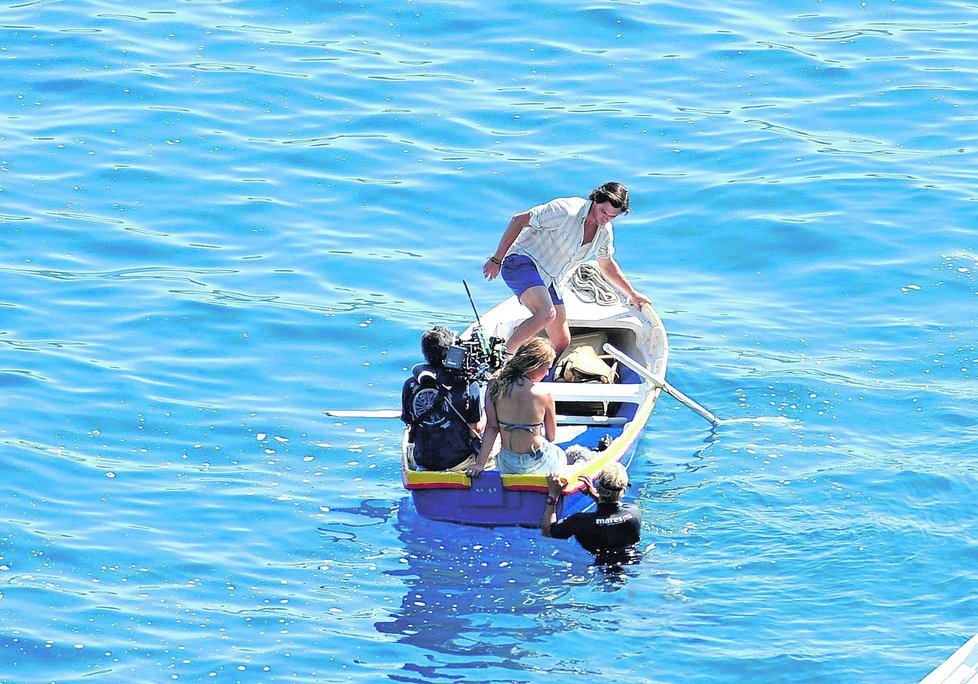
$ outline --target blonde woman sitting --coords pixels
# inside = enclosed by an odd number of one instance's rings
[[[568,464],[562,449],[552,442],[556,433],[556,415],[553,397],[539,385],[555,361],[555,349],[548,339],[534,337],[521,344],[488,385],[486,399],[486,426],[479,455],[475,463],[465,470],[470,477],[476,477],[485,469],[487,460],[495,447],[498,438],[502,442],[495,461],[501,473],[548,473]]]

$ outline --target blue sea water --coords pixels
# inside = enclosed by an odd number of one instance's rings
[[[978,630],[978,497],[976,142],[978,3],[882,0],[785,3],[737,0],[712,5],[634,0],[294,2],[187,0],[163,4],[5,0],[0,24],[0,682],[526,682],[595,679],[623,682],[916,682]],[[637,288],[651,296],[671,336],[670,382],[729,421],[715,430],[669,397],[660,400],[632,466],[632,495],[643,511],[645,558],[619,575],[602,573],[573,543],[542,539],[532,530],[475,529],[421,520],[400,485],[398,421],[327,418],[324,408],[397,408],[400,382],[419,357],[419,333],[435,323],[462,329],[471,316],[463,279],[483,311],[507,294],[502,284],[481,279],[481,266],[512,214],[556,196],[579,195],[612,178],[630,186],[633,212],[616,223],[617,258]]]

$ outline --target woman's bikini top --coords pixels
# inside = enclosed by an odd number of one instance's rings
[[[537,431],[545,426],[543,422],[532,424],[507,423],[497,419],[497,423],[502,427],[504,431],[509,432],[515,430],[524,430],[534,435],[541,434]]]
[[[514,430],[524,430],[528,432],[532,435],[537,435],[541,434],[540,430],[545,426],[543,422],[532,424],[508,423],[497,419],[497,422],[505,432],[510,432]],[[512,396],[513,387],[511,384],[507,392],[507,396]],[[519,381],[522,386],[522,379]]]

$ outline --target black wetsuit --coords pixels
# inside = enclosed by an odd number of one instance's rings
[[[640,539],[641,517],[639,509],[634,504],[602,503],[593,510],[573,514],[553,524],[550,529],[550,535],[555,538],[564,539],[575,537],[582,547],[598,557],[621,554],[634,547]]]

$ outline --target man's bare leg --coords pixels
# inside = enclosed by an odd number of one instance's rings
[[[570,345],[570,333],[566,318],[565,306],[561,304],[554,307],[556,315],[554,321],[545,328],[548,336],[555,349],[557,357]]]
[[[534,286],[524,291],[520,298],[520,302],[530,311],[531,315],[516,327],[506,344],[509,353],[514,353],[520,344],[535,336],[545,329],[549,329],[559,316],[551,300],[548,289],[543,286]]]
[[[540,286],[527,289],[520,299],[521,303],[531,311],[531,316],[518,325],[507,343],[507,349],[511,354],[525,341],[545,330],[558,356],[570,344],[570,332],[566,320],[566,311],[564,305],[554,305],[551,300],[548,289]]]

